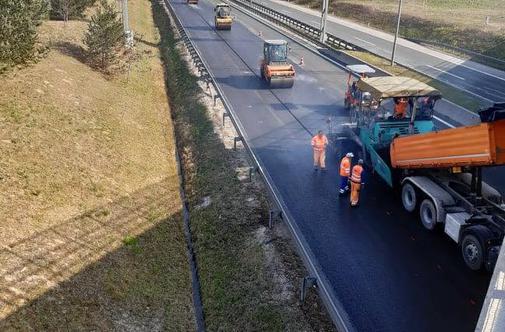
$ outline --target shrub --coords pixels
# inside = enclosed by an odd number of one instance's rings
[[[123,40],[124,36],[122,23],[118,20],[118,13],[113,6],[106,1],[102,0],[101,5],[92,17],[88,27],[88,30],[84,39],[84,43],[87,47],[87,53],[92,63],[103,70],[107,69],[112,64],[116,58],[119,50],[123,44]]]
[[[48,7],[46,0],[0,0],[0,69],[13,65],[23,63],[33,59],[36,51],[37,29],[41,22],[42,18],[46,15]]]

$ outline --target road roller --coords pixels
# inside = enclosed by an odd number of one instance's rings
[[[265,40],[264,45],[264,57],[261,63],[261,77],[266,80],[271,88],[290,88],[294,85],[295,71],[293,65],[288,62],[288,43],[284,40]]]
[[[229,5],[224,3],[220,3],[215,6],[214,10],[215,14],[215,26],[216,30],[230,30],[233,22],[233,19],[231,15],[231,9]]]

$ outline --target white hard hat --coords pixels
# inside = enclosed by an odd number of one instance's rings
[[[350,152],[346,154],[346,157],[353,158],[354,156],[352,152]]]

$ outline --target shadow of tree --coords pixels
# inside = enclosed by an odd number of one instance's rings
[[[85,49],[81,46],[77,44],[71,42],[63,41],[58,41],[54,43],[51,46],[59,51],[63,54],[70,56],[83,63],[89,65],[88,57],[87,57]]]
[[[162,330],[164,325],[170,320],[170,326],[182,330],[193,330],[193,320],[191,300],[191,289],[179,199],[174,199],[173,181],[179,181],[175,176],[145,187],[132,194],[49,228],[32,236],[0,249],[0,330],[129,330]]]

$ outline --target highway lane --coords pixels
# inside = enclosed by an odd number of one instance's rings
[[[487,102],[505,101],[505,72],[471,61],[460,59],[428,48],[400,38],[397,48],[396,61],[400,64],[413,68],[429,76],[457,87]],[[354,23],[329,16],[327,23],[327,32],[356,45],[386,58],[390,58],[393,40],[393,36],[380,31],[374,30]],[[291,17],[318,28],[320,24],[320,13],[284,1],[270,0],[258,0],[257,2]]]
[[[292,61],[297,62],[302,55],[306,65],[302,68],[296,66],[298,76],[293,89],[271,91],[259,79],[258,66],[262,50],[262,41],[256,34],[261,30],[265,38],[284,38],[278,33],[239,13],[234,13],[238,20],[230,31],[216,33],[209,26],[213,21],[212,5],[208,1],[200,0],[199,6],[189,6],[182,2],[173,0],[172,5],[208,64],[238,116],[250,145],[260,159],[285,204],[308,243],[326,277],[331,281],[334,292],[345,308],[355,328],[360,331],[445,331],[449,330],[470,331],[476,322],[489,279],[488,275],[470,272],[465,268],[456,246],[442,234],[430,234],[422,228],[416,218],[404,212],[400,207],[398,198],[372,176],[364,191],[363,204],[359,209],[350,209],[346,199],[339,199],[336,192],[338,154],[354,148],[344,141],[338,144],[338,152],[331,148],[328,157],[329,171],[324,174],[312,172],[309,139],[315,130],[326,126],[326,119],[330,116],[338,123],[348,119],[341,105],[347,75],[336,67],[303,48],[293,43]]]

